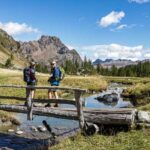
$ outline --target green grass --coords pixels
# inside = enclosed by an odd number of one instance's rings
[[[119,77],[105,76],[104,79],[108,82],[114,82],[118,83],[127,84],[134,85],[138,83],[146,83],[150,82],[150,77]]]
[[[114,136],[96,135],[90,137],[86,137],[82,136],[79,132],[76,136],[69,138],[65,139],[59,144],[49,149],[56,150],[94,150],[92,149],[99,150],[149,150],[150,148],[150,130],[142,129],[144,130],[135,130],[127,132],[121,132]],[[64,80],[62,81],[61,86],[77,87],[84,88],[88,89],[89,90],[99,91],[107,88],[107,82],[104,80],[107,79],[107,81],[112,81],[112,78],[108,80],[108,77],[92,76],[83,77],[77,76],[66,76]],[[22,72],[2,72],[1,70],[0,80],[0,84],[12,84],[21,85],[25,84],[22,80]],[[135,78],[133,78],[132,84],[137,86],[130,87],[136,89],[141,89],[142,93],[147,90],[149,83],[148,84],[149,79]],[[25,96],[25,92],[22,88],[21,90],[17,89],[9,89],[5,88],[1,89],[0,87],[0,92],[1,94],[11,96],[11,95],[16,96]],[[47,80],[49,76],[47,75],[40,74],[39,76],[38,74],[38,85],[48,85]],[[47,94],[46,90],[37,90],[36,93],[36,97],[41,98],[47,98]],[[137,108],[143,110],[149,110],[150,112],[150,104],[145,105]],[[12,100],[1,100],[1,104],[5,101],[7,103],[19,103],[18,101]],[[125,81],[128,79],[124,78],[119,78],[119,80]],[[0,116],[3,117],[4,113],[0,111],[1,115]],[[143,91],[142,92],[143,86],[145,86]],[[114,81],[118,80],[116,77]],[[8,113],[8,117],[10,117],[9,115]]]
[[[139,106],[138,108],[139,110],[150,111],[150,103],[148,104],[147,104],[143,106]]]
[[[103,90],[107,88],[107,83],[102,77],[98,76],[89,76],[85,77],[79,76],[66,76],[64,80],[61,82],[60,86],[70,87],[75,88],[79,88],[86,89],[90,91],[99,91]],[[0,85],[25,85],[24,81],[23,83],[23,78],[22,76],[23,72],[7,70],[8,69],[0,69],[1,72],[0,77]],[[1,97],[2,96],[12,96],[25,97],[25,89],[4,88],[3,88],[0,88]],[[48,86],[49,84],[47,81],[49,77],[49,75],[47,74],[37,74],[38,84],[39,86],[44,85]],[[47,94],[47,90],[36,90],[35,93],[35,98],[41,98],[43,99],[48,97]],[[4,99],[0,101],[1,105],[2,103],[9,104],[16,104],[22,103],[22,102],[12,99],[13,100],[8,99]],[[72,97],[69,93],[65,93],[61,91],[59,91],[60,98],[61,97]]]
[[[85,137],[80,134],[77,135],[71,138],[66,139],[64,140],[59,144],[50,149],[55,150],[86,150],[84,149],[89,150],[93,149],[98,150],[149,150],[150,148],[150,130],[135,130],[127,132],[122,132],[114,136],[95,135],[91,137]],[[116,82],[128,84],[132,84],[133,86],[130,88],[132,89],[134,88],[131,93],[136,93],[142,95],[144,92],[145,94],[150,90],[148,81],[149,83],[150,78],[121,78],[115,77],[109,78],[110,77],[104,77],[103,80],[107,79],[107,81],[112,82]],[[150,104],[147,104],[147,105],[140,107],[138,107],[138,109],[150,111]],[[141,92],[136,92],[139,91]]]
[[[54,150],[149,150],[150,148],[150,131],[148,130],[132,130],[134,131],[125,132],[121,132],[116,135],[112,136],[99,135],[95,135],[90,137],[85,137],[80,134],[79,134],[75,136],[64,140],[59,144],[49,149]]]
[[[8,121],[9,121],[13,124],[16,125],[20,125],[20,122],[16,119],[12,117],[11,116],[9,112],[1,111],[0,112],[0,121],[4,123]]]
[[[65,86],[73,87],[77,87],[85,89],[88,89],[90,91],[101,91],[106,89],[107,87],[107,83],[103,77],[97,76],[89,76],[83,77],[85,76],[68,76],[62,81],[62,85]]]
[[[66,76],[64,80],[62,81],[61,86],[74,87],[74,88],[77,87],[84,88],[90,90],[99,91],[105,89],[106,89],[107,85],[106,81],[105,81],[100,77],[82,77],[70,76]],[[23,81],[22,72],[9,70],[5,69],[0,69],[1,74],[0,75],[0,85],[25,85],[25,83]],[[3,96],[12,96],[21,97],[25,97],[25,93],[26,93],[25,89],[4,88],[0,88],[0,95]],[[38,85],[49,85],[49,83],[47,81],[49,77],[49,75],[42,74],[38,74],[37,76],[38,80]],[[24,104],[24,102],[15,100],[16,99],[1,99],[0,102],[0,104]],[[39,98],[43,99],[48,97],[47,90],[36,90],[35,94],[35,98]],[[11,120],[13,123],[13,120],[11,116],[11,113],[4,113],[6,114],[5,116],[3,111],[0,111],[0,118],[5,118],[5,120]],[[67,93],[59,92],[59,95],[62,97],[69,97],[73,98],[73,94]],[[16,122],[15,118],[14,120],[14,124]]]
[[[17,42],[10,37],[6,32],[0,29],[0,63],[4,65],[8,58],[10,58],[12,52],[13,52],[13,56],[14,58],[12,62],[13,63],[15,67],[22,68],[26,65],[24,64],[27,64],[27,60],[23,59],[25,58],[18,57],[19,46]]]
[[[113,150],[149,150],[150,148],[150,130],[148,129],[143,129],[141,130],[132,130],[128,132],[121,132],[116,135],[112,136],[99,135],[95,135],[90,137],[85,137],[80,134],[80,133],[77,135],[73,137],[65,139],[60,143],[53,147],[49,149],[54,150],[86,150]],[[149,82],[150,78],[129,78],[129,79],[125,77],[121,78],[115,77],[104,77],[105,80],[106,78],[108,82],[115,82],[129,84],[133,85],[126,90],[128,90],[133,94],[142,96],[143,94],[147,98],[149,90],[150,90],[149,86],[150,84]],[[150,111],[150,106],[149,102],[145,100],[144,105],[136,108],[142,110]],[[143,99],[140,101],[143,102]]]
[[[137,83],[136,85],[129,87],[125,90],[123,91],[122,95],[125,97],[129,97],[131,101],[133,101],[137,107],[138,106],[144,105],[150,103],[150,82],[147,83]]]

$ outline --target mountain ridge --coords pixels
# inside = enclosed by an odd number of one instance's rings
[[[150,63],[150,59],[146,59],[142,60],[133,61],[129,59],[116,59],[118,60],[111,59],[107,59],[103,60],[99,59],[95,59],[97,60],[93,61],[93,65],[100,65],[104,68],[111,68],[113,65],[117,67],[118,68],[124,67],[130,65],[136,65],[140,62],[143,63],[149,61]]]
[[[22,42],[20,42],[20,47],[22,55],[29,60],[33,59],[35,61],[39,63],[41,63],[45,65],[48,65],[50,61],[55,60],[60,64],[64,64],[66,60],[79,61],[77,62],[82,63],[82,60],[80,56],[77,52],[76,50],[69,50],[69,48],[63,44],[59,38],[55,36],[48,36],[42,35],[40,39],[36,41]]]
[[[0,57],[1,59],[0,64],[4,65],[9,57],[13,54],[14,58],[15,58],[13,62],[15,67],[23,68],[27,62],[29,62],[32,60],[36,61],[37,63],[42,65],[43,66],[48,66],[51,61],[54,60],[55,60],[61,65],[65,64],[66,59],[67,60],[70,60],[74,62],[76,62],[77,61],[80,65],[82,62],[82,60],[80,56],[76,50],[75,49],[71,50],[57,37],[55,36],[43,35],[37,40],[27,42],[17,41],[13,39],[13,37],[8,34],[4,30],[0,29]],[[20,63],[21,61],[21,64],[18,64]],[[23,63],[24,61],[24,65]]]

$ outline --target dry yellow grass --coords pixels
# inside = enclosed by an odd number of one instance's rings
[[[84,76],[86,77],[82,76],[68,76],[62,81],[62,85],[65,86],[65,85],[73,87],[77,87],[87,89],[93,91],[98,91],[105,90],[107,87],[107,83],[103,77],[99,76]]]

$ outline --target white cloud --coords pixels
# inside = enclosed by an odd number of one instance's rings
[[[150,59],[150,52],[149,52],[145,54],[144,55],[144,56],[146,59]]]
[[[25,23],[20,24],[20,23],[15,22],[11,22],[5,23],[0,22],[0,28],[6,31],[8,34],[13,35],[19,35],[25,33],[37,33],[40,31],[36,28],[34,28],[30,26]]]
[[[149,49],[145,51],[144,54],[144,58],[146,59],[150,59],[150,49]]]
[[[123,24],[121,25],[120,25],[113,29],[110,29],[110,31],[117,31],[122,30],[129,27],[127,26],[129,25]]]
[[[140,4],[145,3],[146,3],[150,2],[150,0],[129,0],[129,2],[135,2]]]
[[[100,19],[99,24],[99,25],[103,27],[107,27],[113,24],[116,24],[120,22],[121,20],[125,15],[126,14],[122,11],[119,12],[113,11],[112,12],[105,16]]]
[[[121,24],[123,25],[120,25],[115,29],[120,30],[126,28],[128,26],[125,24]]]
[[[129,29],[133,28],[137,26],[136,24],[126,25],[128,24],[122,24],[113,29],[110,29],[110,31],[117,31],[125,29]]]
[[[144,45],[140,45],[132,47],[118,44],[111,44],[107,45],[97,45],[83,46],[81,49],[81,51],[85,51],[86,52],[89,57],[90,55],[90,59],[94,60],[98,58],[103,59],[103,60],[108,58],[115,59],[127,59],[136,60],[144,58],[146,56],[144,52],[145,52],[145,50],[143,46]]]

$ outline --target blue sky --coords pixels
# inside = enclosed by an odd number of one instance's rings
[[[82,0],[2,0],[0,7],[0,27],[6,31],[10,34],[17,40],[26,41],[33,40],[37,40],[42,35],[48,35],[57,36],[70,48],[75,48],[79,52],[82,57],[85,55],[89,58],[93,60],[98,58],[102,59],[111,58],[116,59],[120,58],[122,59],[126,58],[134,60],[141,59],[145,59],[150,58],[150,38],[147,36],[150,35],[150,0]]]

